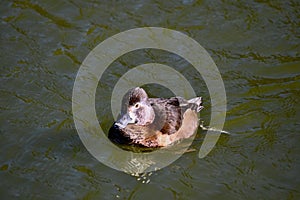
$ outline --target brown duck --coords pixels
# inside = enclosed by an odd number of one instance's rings
[[[117,121],[113,125],[110,129],[108,136],[111,141],[120,144],[134,144],[146,147],[164,147],[182,139],[192,136],[199,126],[197,113],[201,111],[203,107],[202,104],[202,98],[198,97],[188,100],[181,97],[174,97],[166,99],[160,98],[149,98],[146,92],[141,88],[137,87],[129,91],[125,111]]]

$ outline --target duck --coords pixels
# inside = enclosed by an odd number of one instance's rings
[[[160,98],[149,98],[144,89],[139,86],[128,91],[127,98],[123,99],[123,111],[121,111],[120,117],[115,121],[109,130],[108,137],[115,144],[137,145],[143,147],[157,148],[162,147],[166,147],[175,143],[183,139],[191,137],[196,132],[199,125],[198,113],[204,108],[202,104],[202,97],[197,97],[187,100],[182,97]]]

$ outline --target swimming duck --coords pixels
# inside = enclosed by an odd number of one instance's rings
[[[125,110],[120,117],[109,130],[108,138],[112,141],[119,144],[133,144],[146,147],[164,147],[182,139],[191,137],[197,129],[199,124],[197,113],[203,109],[202,102],[202,97],[198,97],[188,100],[181,97],[172,97],[167,99],[161,98],[149,98],[145,90],[139,87],[136,87],[128,92],[128,97],[127,101],[125,100]]]

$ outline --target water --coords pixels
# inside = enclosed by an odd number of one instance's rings
[[[18,197],[22,199],[151,199],[157,198],[172,199],[300,199],[300,138],[299,134],[300,60],[299,1],[192,1],[187,0],[170,2],[148,1],[109,1],[101,3],[94,1],[70,1],[61,2],[37,1],[2,1],[0,5],[1,21],[0,25],[1,31],[0,55],[1,59],[1,120],[0,195],[1,199],[10,199]],[[206,132],[199,130],[189,152],[184,154],[180,159],[164,169],[137,177],[113,170],[103,165],[90,155],[81,142],[73,124],[71,105],[72,89],[76,74],[83,60],[96,45],[107,38],[124,30],[146,26],[164,27],[180,31],[195,39],[208,50],[222,74],[228,99],[228,111],[224,129],[232,134],[222,136],[213,150],[205,159],[198,159],[198,152]],[[115,62],[110,74],[97,91],[97,109],[110,99],[109,91],[99,94],[100,90],[107,91],[111,88],[110,84],[122,75],[123,70],[143,61],[129,54]],[[164,63],[174,63],[199,86],[197,94],[209,99],[205,85],[195,74],[190,71],[187,63],[173,55],[141,50],[137,55],[143,55],[143,59],[158,60]],[[110,109],[97,110],[103,126],[107,129],[111,124]],[[205,122],[209,122],[210,112],[209,100],[201,116]],[[168,96],[169,92],[159,87],[149,87],[154,96],[158,91],[163,96]]]

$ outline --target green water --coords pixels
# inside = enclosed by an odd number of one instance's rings
[[[1,36],[0,48],[1,64],[1,115],[0,144],[1,148],[0,167],[0,199],[6,199],[111,199],[288,199],[300,199],[300,121],[300,5],[300,1],[195,1],[191,0],[173,1],[108,1],[104,2],[92,1],[45,1],[1,1],[0,6],[1,20],[0,24]],[[144,176],[136,177],[114,170],[97,161],[84,147],[73,124],[72,111],[72,89],[76,74],[82,61],[95,46],[110,36],[129,29],[147,26],[164,27],[180,31],[195,39],[209,52],[220,70],[226,89],[228,110],[224,129],[232,133],[231,136],[222,136],[213,150],[203,159],[198,159],[198,152],[206,132],[199,130],[189,152],[168,167]],[[126,55],[115,62],[98,88],[97,97],[97,113],[103,127],[107,130],[112,122],[110,109],[102,105],[109,101],[111,86],[121,76],[125,69],[144,61],[157,61],[168,64],[172,63],[197,86],[196,92],[207,100],[201,116],[205,122],[209,123],[210,115],[209,95],[204,82],[193,72],[185,61],[173,55],[157,51],[145,50]],[[148,91],[168,97],[169,92],[159,87],[148,87]]]

